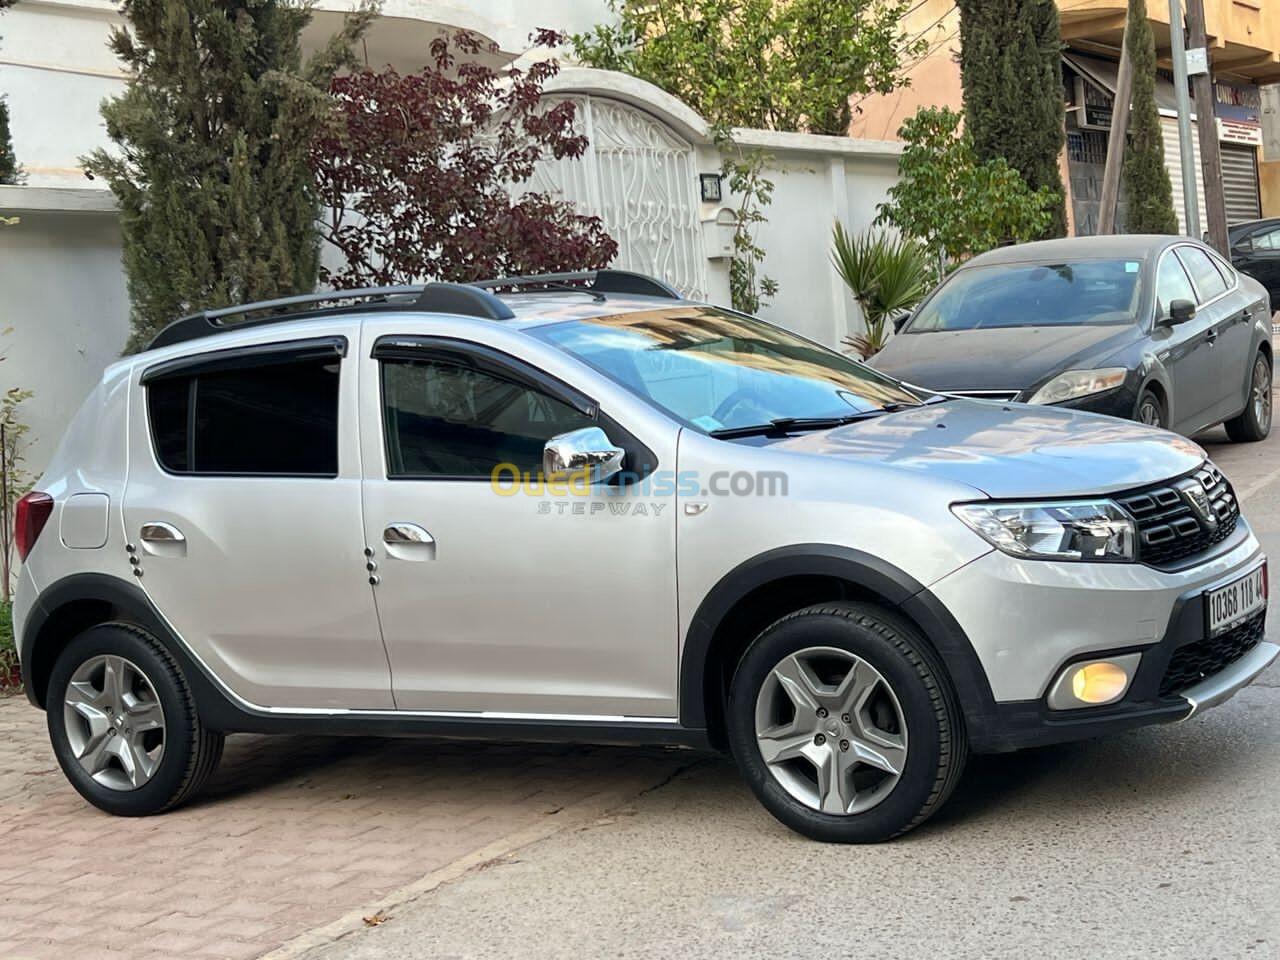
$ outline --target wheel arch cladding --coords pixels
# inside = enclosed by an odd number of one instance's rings
[[[48,682],[57,657],[70,641],[90,627],[113,621],[126,621],[144,628],[168,647],[169,632],[142,593],[135,585],[106,574],[76,574],[55,582],[41,593],[31,611],[19,642],[25,691],[33,705],[43,708]]]
[[[743,562],[723,577],[702,600],[689,626],[682,654],[679,687],[679,713],[682,726],[708,730],[713,743],[724,743],[724,704],[732,674],[744,651],[760,630],[782,616],[811,604],[837,600],[861,600],[879,603],[907,618],[941,658],[967,721],[979,721],[994,714],[995,702],[986,675],[969,639],[949,611],[924,586],[903,571],[873,555],[850,548],[825,544],[804,544],[774,549]]]

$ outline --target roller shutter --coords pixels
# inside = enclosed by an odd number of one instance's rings
[[[1165,162],[1172,183],[1174,206],[1177,213],[1180,231],[1186,233],[1186,214],[1183,191],[1178,124],[1176,118],[1161,117],[1164,144]],[[1198,131],[1194,139],[1195,162],[1196,166],[1195,175],[1202,233],[1205,227],[1205,204],[1203,180],[1198,137]]]
[[[1259,219],[1262,215],[1260,200],[1256,147],[1223,143],[1222,150],[1223,182],[1228,223],[1232,224]]]

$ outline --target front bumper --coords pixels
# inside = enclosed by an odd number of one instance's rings
[[[1067,564],[1025,561],[990,553],[930,587],[932,592],[954,615],[971,642],[986,673],[995,701],[980,711],[967,711],[970,741],[978,752],[997,752],[1091,737],[1154,723],[1180,721],[1228,699],[1276,660],[1280,647],[1265,641],[1265,610],[1240,627],[1240,648],[1214,660],[1213,672],[1202,679],[1171,684],[1172,677],[1187,675],[1170,667],[1199,656],[1206,640],[1204,592],[1246,574],[1265,559],[1257,540],[1242,519],[1237,530],[1208,557],[1193,567],[1172,571],[1131,564]],[[1113,705],[1072,710],[1049,710],[1045,698],[1052,681],[1072,662],[1140,652],[1142,660],[1124,697]]]

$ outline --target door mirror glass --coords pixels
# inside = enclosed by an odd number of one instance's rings
[[[1170,305],[1169,316],[1164,322],[1171,326],[1179,325],[1194,319],[1197,314],[1197,307],[1193,301],[1185,299],[1176,299]]]
[[[587,470],[591,483],[602,483],[621,471],[625,454],[624,450],[612,444],[606,433],[598,427],[588,427],[553,437],[545,444],[543,458],[543,473],[547,480],[566,480]]]

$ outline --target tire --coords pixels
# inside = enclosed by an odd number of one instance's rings
[[[1242,414],[1224,423],[1229,437],[1233,442],[1256,442],[1266,439],[1270,433],[1272,421],[1272,366],[1265,353],[1259,350],[1250,369],[1247,404]]]
[[[764,630],[749,647],[733,677],[727,713],[730,748],[746,781],[766,809],[783,824],[813,840],[843,843],[873,843],[897,837],[922,823],[946,801],[959,779],[968,757],[967,736],[958,702],[938,657],[910,624],[881,607],[866,603],[833,603],[813,606],[788,615]],[[843,789],[824,792],[819,763],[846,770]],[[845,683],[851,699],[841,699],[842,667],[851,663],[855,680]],[[812,685],[793,697],[797,663]],[[818,708],[810,713],[799,705],[814,692]],[[855,713],[846,709],[851,701],[864,705]],[[772,764],[766,762],[762,745],[775,757]],[[819,733],[809,740],[811,718]],[[879,754],[873,764],[862,759]],[[843,702],[840,717],[833,712]],[[898,766],[896,777],[887,770]]]
[[[1141,392],[1135,410],[1134,418],[1137,422],[1164,429],[1168,429],[1168,411],[1158,395],[1148,388],[1144,388]]]
[[[216,769],[222,753],[224,736],[201,725],[189,686],[176,662],[153,636],[129,623],[109,623],[92,627],[70,642],[53,665],[45,703],[49,732],[54,752],[67,779],[88,802],[109,813],[125,816],[148,816],[176,807],[198,792]]]

